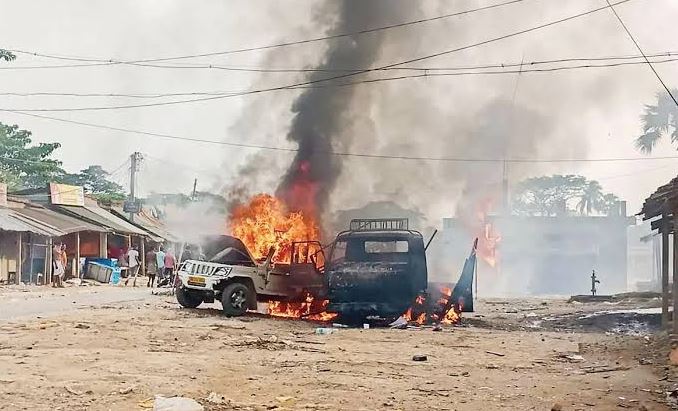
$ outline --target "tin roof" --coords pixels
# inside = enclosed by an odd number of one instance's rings
[[[31,218],[45,223],[55,227],[60,230],[68,234],[70,233],[86,231],[101,232],[111,231],[102,225],[97,225],[81,219],[43,207],[29,204],[22,208],[15,209],[14,211],[28,218]]]
[[[105,210],[97,206],[72,206],[60,205],[58,206],[53,206],[55,210],[64,212],[100,225],[120,234],[130,234],[148,236],[149,233],[133,225]]]
[[[5,231],[24,232],[28,232],[50,237],[66,235],[66,233],[60,230],[55,227],[40,221],[22,215],[18,213],[14,209],[0,208],[0,230]]]
[[[162,222],[154,217],[146,210],[142,208],[140,212],[136,214],[133,224],[142,228],[155,236],[154,241],[160,241],[164,240],[172,242],[178,242],[178,237],[170,232]],[[121,207],[113,207],[110,211],[114,214],[129,221],[126,215]]]

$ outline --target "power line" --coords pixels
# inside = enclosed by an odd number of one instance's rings
[[[617,12],[612,5],[609,0],[605,0],[611,10],[638,50],[644,58],[647,64],[651,69],[661,84],[674,102],[677,107],[678,105],[678,101],[672,93],[645,54],[639,44],[634,37]]]
[[[372,68],[315,80],[311,80],[289,85],[247,91],[227,95],[204,97],[163,102],[120,106],[96,107],[88,107],[61,109],[38,109],[24,110],[4,109],[0,108],[0,111],[18,112],[19,111],[31,112],[42,111],[95,111],[117,109],[137,108],[155,106],[173,105],[222,99],[239,96],[249,95],[294,88],[340,79],[346,78],[413,63],[477,47],[545,28],[595,13],[608,8],[612,6],[603,6],[536,26],[479,42],[468,45],[398,62],[385,65],[380,67]],[[617,5],[629,2],[630,0],[621,0],[613,4]]]
[[[499,158],[473,158],[451,157],[410,156],[402,155],[389,155],[366,153],[358,153],[331,151],[316,151],[317,154],[326,154],[336,156],[363,158],[388,159],[420,161],[484,163],[506,162],[511,163],[557,163],[580,162],[624,162],[678,159],[678,156],[640,157],[614,158],[581,158],[559,159],[513,158],[509,159]],[[295,153],[300,149],[273,146],[239,143],[210,140],[157,133],[108,126],[34,114],[17,112],[16,114],[32,117],[51,120],[109,130],[150,136],[165,139],[203,143],[225,146]]]
[[[295,90],[307,88],[334,88],[366,84],[379,83],[400,80],[412,79],[467,76],[490,75],[501,75],[535,73],[544,73],[575,70],[618,67],[646,64],[644,61],[635,61],[633,62],[625,62],[601,64],[584,64],[571,66],[510,70],[479,71],[473,72],[440,72],[384,77],[340,83],[320,85],[305,87],[295,87],[279,90]],[[186,102],[186,100],[176,100],[155,103],[135,104],[112,106],[86,107],[38,109],[22,108],[0,109],[0,111],[15,112],[58,112],[81,111],[94,111],[148,107],[170,105],[178,104]],[[234,94],[200,93],[187,93],[186,95],[210,95],[220,97],[226,97],[236,95]],[[678,61],[678,57],[653,61],[656,65]],[[167,96],[177,95],[182,93],[168,94]]]
[[[287,68],[265,67],[243,67],[223,66],[215,64],[206,64],[200,65],[183,63],[182,65],[166,65],[134,64],[139,67],[173,69],[215,69],[229,71],[244,72],[267,73],[307,73],[311,72],[334,73],[344,73],[363,70],[367,68]],[[478,66],[446,67],[392,67],[382,69],[378,71],[445,71],[476,69],[517,67],[521,63],[496,63]],[[544,64],[579,61],[618,60],[627,60],[643,58],[643,55],[633,55],[631,56],[619,56],[588,58],[569,58],[529,62],[523,64],[527,66],[538,64]],[[83,64],[79,65],[54,65],[20,66],[10,65],[0,67],[0,70],[19,70],[86,67],[103,65],[101,64]],[[678,54],[675,52],[664,52],[647,55],[647,57],[664,57]]]
[[[58,56],[36,53],[20,50],[10,50],[14,52],[41,57],[63,60],[105,63],[110,65],[117,64],[133,64],[187,59],[225,55],[247,52],[264,50],[323,41],[372,33],[387,30],[415,25],[438,20],[450,18],[505,6],[525,1],[523,0],[510,0],[504,2],[491,5],[433,17],[429,18],[420,19],[356,31],[325,36],[308,39],[286,42],[268,45],[235,49],[224,51],[169,57],[134,60],[125,61],[112,59],[99,59],[91,58]]]
[[[417,68],[413,67],[402,68],[405,70],[420,71],[429,76],[437,74],[442,71],[481,70],[496,68],[502,69],[502,71],[485,71],[461,73],[459,75],[504,74],[513,74],[517,71],[504,70],[513,67],[532,67],[557,63],[577,62],[622,61],[622,63],[592,64],[585,64],[574,66],[558,66],[545,69],[522,69],[519,73],[532,72],[555,71],[585,68],[614,67],[627,65],[646,64],[645,61],[626,61],[643,58],[642,54],[635,56],[620,56],[579,58],[566,58],[516,63],[496,63],[470,66]],[[170,97],[193,96],[221,96],[242,93],[249,90],[239,90],[237,91],[218,91],[163,93],[128,93],[124,94],[112,93],[77,93],[55,92],[0,92],[0,96],[26,97],[39,96],[97,97],[123,97],[128,98],[151,99]],[[664,52],[646,56],[654,58],[678,56],[678,52]],[[675,61],[674,59],[653,60],[654,65]],[[312,88],[317,88],[317,86],[289,88],[289,90]],[[25,111],[20,109],[16,111]]]

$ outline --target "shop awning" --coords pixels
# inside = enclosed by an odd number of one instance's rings
[[[53,206],[55,210],[64,212],[100,225],[109,229],[118,234],[149,236],[149,233],[133,225],[105,210],[97,206],[71,206],[61,205],[59,206]]]
[[[12,209],[0,208],[0,230],[4,231],[23,232],[28,232],[49,237],[58,237],[66,234],[55,227],[27,217],[23,216]]]
[[[157,242],[165,241],[174,242],[178,242],[179,240],[177,236],[169,232],[165,227],[163,223],[153,217],[148,215],[148,212],[143,209],[138,213],[135,216],[133,224],[141,228],[154,235],[153,240]],[[117,216],[126,220],[129,221],[127,216],[121,207],[113,207],[110,211]]]
[[[86,231],[97,232],[108,232],[110,229],[90,222],[40,206],[34,205],[27,205],[26,207],[13,210],[27,218],[31,218],[55,227],[61,231],[67,234]]]

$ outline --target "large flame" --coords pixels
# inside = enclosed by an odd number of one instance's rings
[[[430,307],[427,304],[426,297],[419,295],[413,304],[403,315],[404,319],[411,323],[422,325],[429,323],[456,324],[460,322],[463,303],[462,301],[455,302],[451,301],[452,291],[449,287],[441,286],[439,290],[440,296]]]
[[[475,224],[476,236],[478,238],[477,255],[491,267],[496,267],[498,263],[499,259],[497,251],[497,246],[501,239],[501,235],[498,231],[496,226],[489,220],[488,215],[492,209],[494,203],[488,199],[479,203],[476,212],[476,216],[477,220]]]
[[[337,313],[329,313],[325,311],[329,301],[316,299],[312,294],[308,293],[302,302],[268,301],[268,314],[277,317],[300,318],[316,321],[330,321],[337,317]]]
[[[320,235],[319,225],[314,216],[305,215],[301,212],[290,212],[282,201],[268,194],[257,194],[246,204],[239,205],[232,211],[229,226],[232,235],[242,240],[255,258],[260,259],[265,258],[271,247],[275,247],[274,262],[290,262],[293,242],[319,240]]]

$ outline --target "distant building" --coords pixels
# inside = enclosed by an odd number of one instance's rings
[[[497,244],[497,265],[493,267],[479,259],[478,276],[478,296],[504,295],[565,295],[590,293],[592,270],[601,282],[598,286],[600,294],[623,292],[627,290],[627,227],[635,222],[635,218],[626,216],[625,204],[615,216],[563,216],[557,217],[525,216],[492,216],[487,219],[501,237]],[[429,253],[430,277],[439,281],[450,278],[459,271],[475,237],[484,233],[470,233],[458,219],[446,217],[443,221],[443,228],[438,243],[434,242]]]

